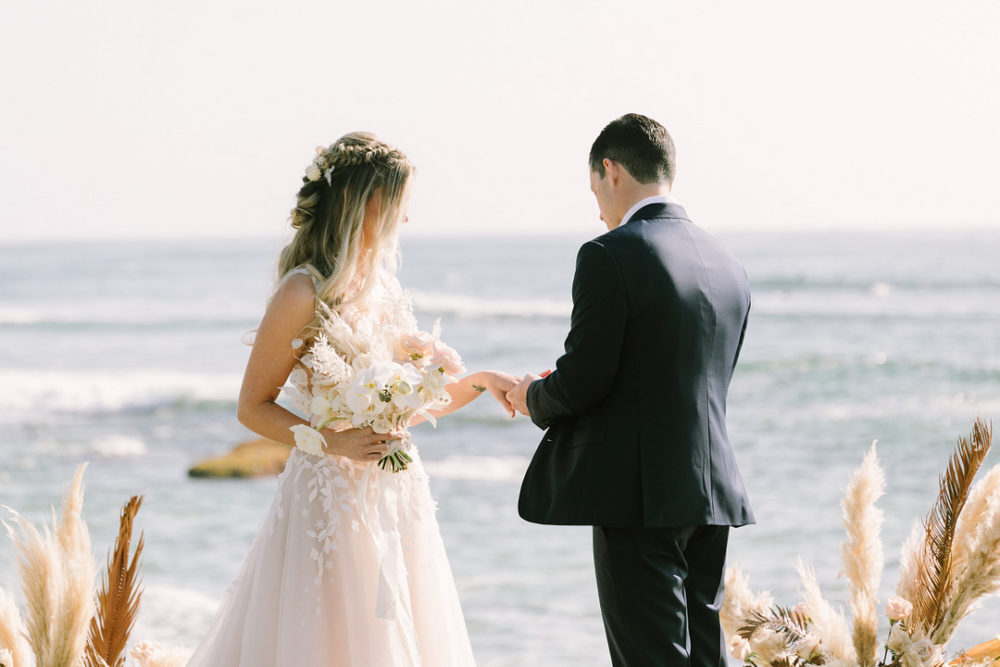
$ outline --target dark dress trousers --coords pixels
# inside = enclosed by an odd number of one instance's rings
[[[718,619],[728,528],[752,523],[754,519],[725,429],[727,391],[743,340],[751,302],[745,270],[722,244],[691,223],[681,205],[657,202],[643,207],[617,228],[580,247],[573,284],[573,312],[564,352],[551,375],[529,386],[527,400],[533,422],[546,431],[522,482],[518,513],[528,521],[549,524],[592,525],[599,594],[614,665],[726,665]]]

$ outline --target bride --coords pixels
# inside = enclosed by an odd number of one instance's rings
[[[404,429],[378,434],[371,428],[322,428],[322,453],[293,449],[261,528],[208,633],[189,661],[189,667],[244,667],[445,666],[474,664],[466,627],[435,515],[426,472],[414,447],[408,469],[395,473],[378,465],[393,441],[410,439]],[[371,344],[394,349],[402,338],[417,332],[411,305],[391,270],[399,224],[404,223],[413,168],[403,153],[370,134],[357,131],[318,151],[304,178],[291,219],[296,236],[280,255],[278,283],[257,332],[239,396],[239,421],[261,436],[294,445],[293,429],[308,422],[275,403],[282,385],[294,398],[308,391],[309,364],[303,359],[316,339],[321,316],[338,318]],[[512,414],[505,395],[518,379],[496,371],[481,371],[446,385],[452,401],[431,414],[447,415],[488,390]],[[308,401],[297,400],[295,405],[308,414]]]

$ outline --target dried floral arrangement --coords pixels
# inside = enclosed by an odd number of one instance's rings
[[[14,545],[18,571],[26,604],[23,618],[12,596],[0,588],[0,667],[126,667],[183,667],[188,657],[187,653],[146,641],[135,643],[126,659],[126,647],[137,617],[142,593],[137,572],[144,539],[141,534],[133,553],[131,549],[133,522],[142,502],[142,496],[133,496],[122,508],[119,534],[109,556],[101,587],[95,591],[97,573],[87,526],[82,515],[84,463],[77,470],[63,505],[61,517],[54,515],[52,526],[44,525],[41,530],[10,508],[11,523],[2,522]]]
[[[994,467],[976,483],[972,483],[991,446],[992,428],[977,418],[969,438],[961,438],[940,481],[938,497],[926,518],[917,523],[902,549],[899,584],[884,609],[889,621],[887,635],[880,646],[878,592],[884,565],[881,537],[882,511],[874,504],[884,492],[885,478],[873,445],[847,486],[842,504],[847,539],[840,548],[849,591],[848,616],[823,596],[814,571],[800,561],[798,565],[803,601],[791,607],[776,605],[768,592],[753,593],[747,577],[737,566],[727,569],[725,599],[720,615],[731,655],[747,665],[772,666],[828,665],[838,667],[933,667],[946,664],[945,650],[960,621],[971,613],[983,596],[1000,591],[1000,464]],[[952,659],[951,665],[987,665],[1000,661],[1000,641],[994,640]]]

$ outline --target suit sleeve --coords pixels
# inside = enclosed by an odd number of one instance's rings
[[[527,400],[532,421],[541,428],[547,428],[558,420],[583,414],[601,401],[610,391],[618,370],[628,308],[625,286],[618,266],[608,250],[597,242],[592,241],[582,246],[578,254],[572,292],[573,306],[570,329],[565,342],[565,352],[557,361],[555,370],[547,377],[528,386]]]

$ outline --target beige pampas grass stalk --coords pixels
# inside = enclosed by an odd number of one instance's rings
[[[63,563],[63,579],[60,592],[62,597],[62,617],[57,619],[56,630],[60,636],[62,665],[77,665],[82,658],[87,639],[89,626],[94,613],[94,590],[96,575],[96,566],[87,525],[82,517],[83,493],[82,479],[88,464],[84,463],[77,468],[69,493],[64,500],[62,518],[56,529],[56,534],[61,548]]]
[[[15,600],[0,587],[0,650],[7,649],[11,654],[13,665],[29,665],[29,656],[31,656],[31,650],[25,638],[26,631],[17,606]]]
[[[94,561],[90,548],[89,533],[80,513],[83,497],[82,478],[86,463],[78,468],[69,493],[65,499],[62,522],[54,517],[52,530],[46,525],[41,533],[29,522],[12,510],[12,522],[21,532],[17,535],[9,528],[17,557],[17,567],[21,580],[27,608],[26,635],[35,655],[35,667],[68,667],[77,665],[83,653],[88,625],[93,612]]]
[[[813,569],[804,565],[800,559],[797,567],[802,583],[804,601],[807,605],[812,623],[811,630],[821,640],[824,652],[828,658],[858,664],[858,659],[846,618],[842,612],[834,608],[823,596]]]
[[[896,589],[896,595],[912,603],[917,594],[918,574],[922,560],[924,529],[922,524],[918,518],[914,523],[909,536],[901,548],[899,571],[899,579]]]
[[[773,597],[766,591],[756,594],[750,589],[748,576],[736,565],[728,567],[725,574],[724,589],[724,599],[719,614],[722,627],[726,637],[731,638],[737,636],[739,630],[751,616],[754,612],[765,613],[773,606]]]
[[[98,612],[92,619],[84,667],[125,667],[125,648],[137,617],[142,593],[139,587],[138,572],[140,558],[144,545],[143,535],[139,538],[134,555],[129,559],[134,519],[142,503],[142,496],[133,496],[123,507],[120,520],[120,529],[113,552],[109,552],[106,576],[97,595]]]
[[[874,667],[877,659],[878,639],[878,621],[877,596],[884,564],[880,533],[883,521],[883,513],[875,505],[876,500],[883,495],[885,487],[885,477],[879,465],[874,442],[861,465],[855,472],[847,488],[842,502],[843,522],[847,535],[847,541],[841,546],[842,558],[850,592],[850,610],[854,620],[853,641],[859,665],[863,667]]]

